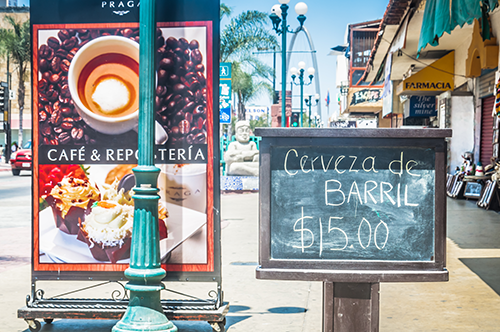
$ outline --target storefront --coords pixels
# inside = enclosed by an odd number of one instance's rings
[[[382,94],[383,90],[380,88],[372,88],[367,87],[365,88],[353,88],[349,89],[348,99],[348,106],[345,111],[346,112],[350,113],[349,120],[356,121],[357,123],[357,127],[364,128],[386,128],[390,127],[390,119],[384,119],[382,116],[383,103]]]
[[[403,80],[397,87],[397,94],[403,100],[403,115],[401,126],[437,127],[438,123],[437,119],[438,113],[436,107],[436,96],[446,91],[452,91],[454,87],[455,52],[453,51],[414,74]]]
[[[452,91],[454,88],[455,52],[453,51],[437,60],[430,65],[406,78],[397,86],[397,95],[436,95],[445,91]]]
[[[410,96],[403,104],[404,108],[403,125],[406,126],[420,126],[427,127],[431,126],[431,118],[437,117],[436,100],[436,96],[417,95],[415,96]]]
[[[495,123],[492,114],[495,102],[495,71],[492,71],[478,78],[478,102],[477,117],[476,121],[477,125],[476,131],[477,143],[475,152],[475,160],[480,162],[485,166],[491,163],[491,158],[493,155],[493,135]]]

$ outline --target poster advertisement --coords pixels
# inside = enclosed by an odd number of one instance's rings
[[[139,1],[32,1],[33,90],[34,202],[34,220],[33,271],[122,272],[128,267],[134,214],[132,194],[135,181],[132,169],[137,165],[139,84],[139,52],[140,34],[138,21]],[[214,140],[218,140],[218,114],[214,115],[214,88],[219,77],[213,71],[213,63],[218,63],[218,53],[214,44],[214,26],[218,29],[218,2],[202,1],[215,9],[204,12],[184,10],[193,6],[194,1],[178,1],[176,10],[159,10],[169,2],[158,0],[157,29],[156,57],[155,126],[155,163],[158,168],[160,251],[162,265],[168,272],[217,272],[218,239],[214,238],[217,221],[214,214],[219,200],[214,198],[214,184],[219,182],[214,167]],[[35,10],[53,4],[60,15],[45,16],[44,10]],[[93,12],[97,15],[82,15]]]

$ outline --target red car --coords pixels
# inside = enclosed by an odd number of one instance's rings
[[[32,158],[31,141],[29,141],[24,144],[23,148],[11,154],[10,160],[12,172],[13,176],[18,176],[21,170],[32,170]]]

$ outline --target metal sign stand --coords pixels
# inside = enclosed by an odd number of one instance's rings
[[[213,270],[202,274],[170,272],[166,280],[165,272],[161,267],[158,224],[158,195],[157,180],[160,169],[154,166],[155,120],[155,53],[151,47],[156,41],[155,0],[143,0],[140,7],[140,28],[141,34],[139,88],[139,166],[134,169],[136,183],[134,199],[135,204],[133,233],[129,268],[125,272],[125,276],[120,272],[94,272],[86,277],[81,271],[35,271],[32,263],[32,273],[31,294],[26,297],[26,306],[18,310],[18,317],[26,320],[31,331],[38,332],[41,328],[40,318],[49,324],[55,319],[113,319],[120,320],[112,330],[116,332],[131,331],[156,331],[173,332],[178,330],[169,320],[207,321],[215,332],[225,332],[225,317],[229,309],[229,303],[223,303],[220,268],[220,223],[219,216],[214,214],[213,232],[214,250],[214,259]],[[166,288],[163,281],[167,280],[188,281],[208,281],[217,283],[217,289],[208,291],[208,299],[203,299]],[[37,289],[36,283],[43,280],[86,280],[103,282],[47,298],[43,289]],[[68,298],[69,295],[115,283],[118,288],[112,292],[110,298],[97,299],[93,298]],[[187,300],[161,300],[161,290],[183,296]],[[214,178],[213,192],[218,192],[218,178]],[[221,198],[213,197],[214,211]],[[220,165],[216,154],[213,161],[217,170]],[[217,133],[218,125],[214,119],[214,132]],[[125,285],[125,277],[130,281]]]
[[[26,306],[18,309],[18,318],[24,319],[27,323],[30,331],[37,332],[42,328],[39,320],[44,320],[48,325],[55,319],[121,319],[129,304],[129,292],[125,289],[124,280],[111,280],[87,287],[45,298],[45,291],[36,287],[37,278],[32,277],[31,294],[26,296]],[[229,309],[229,303],[223,303],[221,285],[218,280],[216,290],[212,290],[208,293],[209,299],[202,299],[170,289],[163,290],[180,296],[187,299],[179,300],[161,300],[161,305],[164,313],[169,320],[207,321],[211,326],[214,332],[221,332],[225,331],[226,316]],[[112,292],[110,298],[95,299],[89,298],[66,298],[70,295],[114,283],[118,288]]]

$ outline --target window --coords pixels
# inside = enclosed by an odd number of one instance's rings
[[[352,68],[364,68],[368,63],[374,44],[377,35],[377,31],[366,31],[354,30],[353,35],[351,52],[352,60]]]
[[[353,70],[352,73],[352,86],[357,85],[358,82],[361,78],[364,73],[364,70]]]

